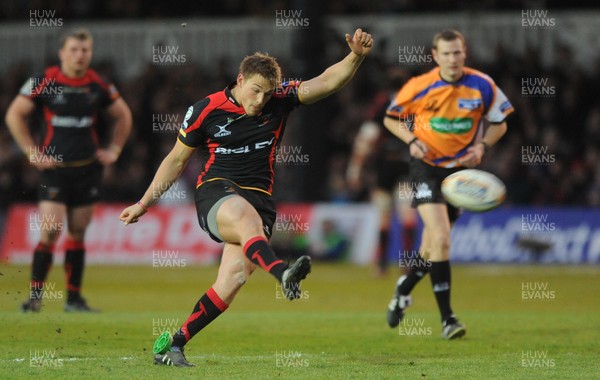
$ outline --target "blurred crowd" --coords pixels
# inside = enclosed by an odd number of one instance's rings
[[[508,186],[508,204],[600,206],[600,108],[600,101],[594,91],[600,84],[600,63],[590,75],[575,64],[568,47],[561,47],[557,66],[546,67],[539,60],[539,53],[532,49],[522,56],[514,56],[498,45],[496,57],[487,64],[468,59],[468,65],[488,73],[504,91],[515,107],[515,112],[508,120],[509,131],[496,147],[492,148],[481,167],[497,174]],[[129,78],[117,78],[111,62],[94,62],[93,67],[105,77],[111,78],[132,110],[134,117],[134,129],[118,163],[106,169],[104,179],[104,200],[114,202],[129,202],[140,199],[162,159],[175,143],[177,128],[189,106],[208,94],[222,89],[235,78],[236,72],[227,72],[228,62],[221,60],[213,67],[203,67],[190,61],[183,65],[161,66],[149,64],[140,76]],[[326,171],[327,182],[320,194],[321,201],[357,201],[357,196],[348,191],[345,174],[355,135],[360,126],[368,117],[374,99],[384,93],[388,96],[412,76],[430,70],[433,66],[404,67],[395,62],[386,62],[375,54],[367,59],[355,79],[343,90],[331,98],[331,123],[324,129],[327,165],[310,161],[310,172]],[[0,128],[0,213],[14,202],[35,202],[38,172],[31,167],[12,139],[5,125],[3,115]],[[302,186],[315,186],[294,174],[295,164],[278,166],[276,200],[304,202]],[[0,78],[0,114],[5,115],[8,106],[21,86],[32,73],[27,63],[14,66]],[[196,157],[187,167],[177,189],[188,189],[191,195],[202,164]],[[523,78],[548,78],[546,85],[554,89],[550,95],[532,95],[523,89]],[[288,145],[300,144],[302,129],[294,127],[296,115],[292,114],[286,137]],[[102,141],[109,141],[111,128],[102,116],[98,132]],[[534,146],[539,160],[524,158],[524,150]],[[31,129],[39,136],[39,129],[34,117]],[[286,61],[280,59],[285,71]]]
[[[158,18],[200,16],[273,16],[274,10],[293,9],[304,9],[309,0],[230,0],[212,1],[178,0],[175,7],[171,2],[159,0],[89,0],[85,1],[67,0],[21,0],[0,2],[0,19],[28,19],[30,9],[45,9],[56,10],[58,16],[70,19],[103,19]],[[431,12],[493,10],[517,10],[525,8],[563,9],[586,8],[586,2],[566,2],[558,0],[527,1],[517,0],[485,0],[476,2],[464,0],[455,1],[437,0],[331,0],[318,5],[328,15],[355,15],[386,14],[392,12]]]

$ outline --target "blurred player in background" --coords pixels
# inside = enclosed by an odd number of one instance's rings
[[[446,203],[441,193],[441,181],[447,176],[459,170],[477,166],[488,148],[494,145],[507,131],[506,118],[514,109],[504,94],[487,75],[465,66],[466,48],[464,37],[458,31],[446,30],[434,36],[432,54],[438,67],[412,79],[402,87],[387,111],[384,124],[390,131],[408,145],[411,157],[410,164],[410,179],[416,190],[413,202],[424,224],[420,253],[410,261],[411,265],[409,273],[400,277],[397,283],[395,293],[388,307],[388,324],[392,327],[397,326],[403,317],[405,308],[411,304],[410,293],[414,287],[426,274],[430,273],[432,286],[441,315],[442,323],[442,336],[448,340],[464,336],[467,328],[456,319],[450,306],[451,274],[449,258],[451,226],[459,215],[459,210]],[[490,124],[484,134],[484,117]]]
[[[405,71],[392,65],[388,70],[388,82],[391,88],[380,91],[376,96],[368,111],[367,120],[362,124],[354,141],[352,152],[347,170],[347,179],[350,189],[355,193],[362,194],[365,186],[370,200],[380,210],[380,222],[379,245],[377,255],[377,275],[384,275],[388,266],[389,235],[393,212],[397,215],[402,227],[402,252],[408,252],[412,251],[417,220],[416,212],[410,205],[410,198],[407,191],[410,187],[406,182],[408,178],[408,154],[400,141],[378,122],[384,118],[391,99],[396,93],[401,84],[405,82],[404,77]]]
[[[210,95],[189,108],[174,147],[161,164],[150,186],[140,201],[124,210],[119,218],[126,224],[135,223],[173,182],[178,178],[197,149],[202,153],[204,165],[197,182],[196,203],[200,226],[215,241],[225,243],[218,275],[216,281],[194,306],[192,313],[173,337],[170,350],[155,352],[155,364],[190,366],[183,353],[184,346],[196,334],[226,310],[250,275],[259,266],[274,276],[281,284],[286,297],[291,300],[301,297],[299,284],[310,272],[311,264],[309,256],[302,256],[290,267],[277,257],[268,243],[276,217],[275,206],[271,196],[276,148],[281,140],[288,115],[296,107],[302,104],[311,104],[336,92],[351,80],[366,55],[370,52],[373,42],[370,35],[357,28],[353,36],[346,34],[345,38],[351,51],[344,59],[326,69],[321,75],[304,82],[281,82],[281,69],[273,57],[257,52],[242,61],[237,79],[224,90]]]
[[[29,298],[22,306],[22,311],[40,311],[44,285],[53,261],[54,246],[62,231],[63,221],[67,218],[67,237],[65,243],[66,254],[64,263],[68,296],[64,307],[65,311],[93,312],[81,295],[85,256],[84,236],[93,214],[93,206],[99,199],[103,165],[113,164],[118,158],[131,130],[131,112],[113,85],[105,81],[93,70],[89,68],[92,59],[93,39],[88,30],[80,29],[65,34],[61,40],[59,53],[60,65],[49,67],[40,75],[31,78],[25,83],[7,111],[6,123],[18,146],[29,159],[30,163],[40,171],[39,204],[40,240],[34,252],[32,267]],[[109,149],[99,149],[96,129],[98,114],[104,109],[114,122],[114,132]],[[37,108],[42,111],[44,120],[43,139],[41,143],[35,143],[27,121]]]

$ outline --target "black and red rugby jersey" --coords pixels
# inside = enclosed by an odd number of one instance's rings
[[[27,80],[20,90],[20,94],[32,100],[43,112],[44,125],[42,147],[44,153],[62,157],[62,163],[83,161],[94,157],[98,144],[97,134],[95,129],[99,110],[108,106],[120,96],[113,84],[105,82],[93,69],[88,69],[85,75],[80,78],[71,78],[64,75],[58,66],[53,66],[46,69],[43,75],[35,76]]]
[[[235,83],[230,84],[225,90],[210,95],[189,107],[182,124],[178,138],[185,145],[194,148],[199,148],[202,156],[203,169],[198,177],[197,186],[211,179],[222,178],[230,180],[242,187],[272,193],[276,149],[283,135],[289,113],[301,103],[298,97],[299,81],[284,82],[273,94],[258,116],[248,116],[243,108],[234,98],[231,91]]]

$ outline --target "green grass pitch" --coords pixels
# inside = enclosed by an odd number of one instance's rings
[[[113,266],[88,266],[83,294],[92,306],[103,309],[101,314],[69,314],[62,311],[64,299],[64,275],[60,265],[55,265],[49,279],[54,291],[40,314],[22,314],[17,310],[27,293],[29,266],[0,265],[0,315],[2,346],[0,353],[0,379],[36,378],[51,379],[141,379],[192,378],[215,379],[425,379],[588,379],[600,378],[600,267],[556,266],[454,265],[453,270],[453,308],[468,330],[466,338],[449,342],[442,339],[438,314],[428,277],[413,292],[414,303],[399,328],[391,329],[385,324],[385,311],[396,277],[395,269],[385,278],[373,278],[371,269],[344,265],[325,265],[317,262],[303,287],[303,300],[290,302],[280,299],[274,279],[262,272],[255,272],[228,311],[195,337],[186,347],[188,360],[198,366],[191,368],[175,368],[152,365],[151,349],[156,336],[165,329],[174,330],[186,319],[198,297],[213,283],[217,267],[166,268]]]

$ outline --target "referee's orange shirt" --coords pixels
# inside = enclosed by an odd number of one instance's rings
[[[417,138],[427,144],[429,150],[424,161],[433,166],[448,167],[457,166],[457,159],[466,154],[467,149],[480,139],[482,135],[484,117],[491,123],[502,123],[514,110],[510,102],[490,77],[479,71],[467,67],[463,68],[463,76],[457,81],[452,83],[444,81],[440,75],[440,69],[437,67],[425,74],[412,78],[402,87],[386,111],[386,116],[406,123]]]

